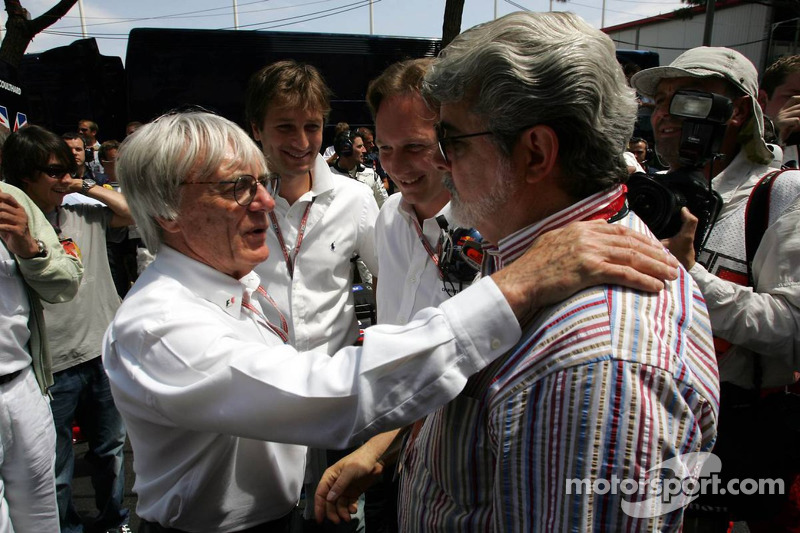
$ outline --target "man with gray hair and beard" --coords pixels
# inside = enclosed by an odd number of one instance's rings
[[[420,430],[409,437],[400,459],[399,530],[408,533],[419,531],[631,531],[680,530],[686,501],[677,496],[668,501],[645,491],[619,491],[620,480],[648,481],[652,469],[673,468],[678,479],[697,474],[705,453],[711,450],[716,434],[719,386],[707,311],[698,288],[684,269],[656,295],[609,284],[597,284],[538,311],[524,325],[520,343],[470,379],[456,399],[428,416]],[[554,231],[576,220],[595,220],[602,224],[624,226],[649,235],[647,226],[627,208],[624,183],[627,173],[622,155],[636,119],[636,101],[615,58],[613,41],[575,15],[564,13],[516,13],[461,33],[442,53],[426,75],[422,94],[440,106],[438,163],[451,194],[452,213],[460,225],[476,227],[490,244],[483,275],[501,272]]]

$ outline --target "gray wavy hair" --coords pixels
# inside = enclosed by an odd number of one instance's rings
[[[570,13],[543,13],[517,12],[467,30],[454,39],[441,53],[425,77],[423,93],[432,103],[469,102],[473,112],[484,119],[487,129],[493,132],[492,139],[504,155],[509,156],[522,131],[536,124],[545,124],[555,131],[559,140],[559,161],[564,174],[563,189],[574,197],[582,198],[626,180],[627,172],[622,156],[633,131],[637,108],[634,91],[627,86],[622,69],[616,59],[614,44],[608,36],[590,26],[582,18]]]
[[[267,174],[267,165],[260,149],[244,130],[229,120],[210,113],[193,111],[165,115],[139,128],[134,135],[127,137],[120,146],[117,159],[117,171],[119,182],[145,244],[152,253],[156,253],[162,241],[162,230],[156,218],[175,220],[179,215],[181,183],[191,177],[198,181],[209,179],[223,166],[254,166],[261,169],[262,174]],[[233,162],[229,157],[229,148],[236,156]]]

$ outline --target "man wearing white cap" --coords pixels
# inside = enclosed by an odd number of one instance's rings
[[[679,148],[681,144],[683,119],[670,114],[670,103],[677,90],[694,90],[721,94],[733,101],[733,109],[720,148],[723,157],[710,163],[703,171],[723,200],[722,212],[696,257],[694,238],[697,219],[685,208],[682,214],[683,226],[679,234],[664,241],[697,282],[707,302],[714,334],[722,385],[719,436],[714,452],[721,456],[723,477],[739,465],[730,448],[732,443],[741,445],[744,454],[764,458],[779,443],[770,441],[762,434],[755,436],[752,443],[739,434],[745,427],[733,406],[726,412],[726,406],[770,389],[792,384],[800,364],[800,235],[796,230],[800,221],[800,171],[786,171],[776,178],[769,194],[767,226],[752,262],[752,285],[749,281],[745,239],[745,213],[751,193],[759,180],[771,171],[770,162],[781,157],[780,148],[765,144],[763,114],[758,102],[758,74],[751,61],[735,50],[716,47],[697,47],[684,53],[668,66],[643,70],[632,77],[631,84],[641,94],[655,97],[655,107],[651,119],[658,153],[673,171],[680,167]],[[757,500],[747,497],[734,508],[741,511]],[[744,514],[744,518],[749,520],[756,516]]]

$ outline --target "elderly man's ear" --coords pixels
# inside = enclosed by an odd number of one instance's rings
[[[537,125],[527,129],[522,133],[513,153],[513,160],[519,164],[518,168],[524,168],[526,183],[533,183],[553,173],[557,166],[559,143],[558,137],[553,129],[545,125]]]
[[[171,220],[160,217],[156,217],[156,221],[165,233],[176,233],[180,231],[180,228],[177,221],[177,218]]]

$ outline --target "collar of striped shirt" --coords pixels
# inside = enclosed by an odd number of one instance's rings
[[[482,246],[485,250],[482,275],[488,275],[506,266],[524,254],[538,236],[573,222],[582,220],[611,219],[625,208],[626,194],[627,190],[624,185],[620,184],[614,187],[590,196],[542,220],[521,229],[501,239],[497,245],[486,243]]]

